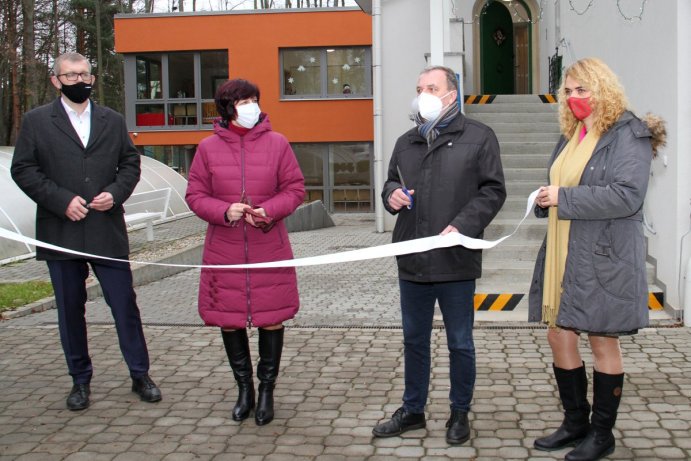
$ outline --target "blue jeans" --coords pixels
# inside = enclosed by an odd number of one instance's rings
[[[399,280],[404,341],[405,387],[403,398],[403,406],[406,411],[413,413],[423,413],[428,395],[431,363],[430,344],[435,302],[438,298],[444,322],[450,358],[450,392],[451,410],[469,411],[476,377],[475,351],[472,333],[474,320],[474,304],[475,280],[434,283],[421,283]]]

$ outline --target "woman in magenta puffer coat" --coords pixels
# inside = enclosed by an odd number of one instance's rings
[[[203,256],[203,265],[240,264],[292,259],[293,255],[283,219],[288,216],[302,203],[304,196],[304,179],[292,149],[284,136],[272,131],[267,115],[260,112],[258,104],[260,93],[256,85],[246,80],[236,79],[225,83],[216,91],[215,102],[221,119],[215,123],[214,134],[200,142],[189,173],[186,201],[194,212],[208,223]],[[259,383],[255,415],[256,425],[268,424],[273,418],[273,390],[278,373],[283,343],[283,322],[294,317],[299,307],[296,273],[294,268],[238,270],[205,268],[201,273],[199,292],[199,312],[206,325],[220,326],[226,351],[240,393],[232,414],[233,421],[245,420],[256,405],[248,338],[246,328],[255,325],[259,331],[259,361],[256,369]]]

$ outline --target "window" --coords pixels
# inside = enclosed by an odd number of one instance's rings
[[[292,145],[305,179],[306,195],[305,199],[306,203],[321,199],[330,212],[371,212],[373,208],[372,174],[371,170],[372,160],[372,143],[367,143],[296,143]]]
[[[228,51],[203,51],[201,52],[152,53],[125,55],[125,65],[128,123],[130,127],[159,129],[175,127],[193,128],[210,127],[217,115],[213,98],[219,85],[228,80]],[[129,82],[137,82],[133,87]]]
[[[283,73],[282,86],[282,98],[287,99],[347,98],[352,97],[371,97],[372,93],[371,51],[369,47],[341,47],[337,48],[315,48],[281,49],[281,64]]]
[[[172,146],[137,146],[140,154],[153,158],[168,166],[186,178],[194,156],[196,148],[194,145],[180,146]]]

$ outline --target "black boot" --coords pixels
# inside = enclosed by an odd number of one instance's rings
[[[246,329],[238,329],[240,330],[228,331],[222,330],[222,336],[230,365],[233,371],[233,374],[238,386],[239,395],[235,406],[232,412],[232,419],[235,421],[241,421],[247,418],[255,405],[255,392],[252,378],[253,374],[248,338]]]
[[[257,376],[260,383],[258,388],[257,407],[255,413],[255,423],[260,426],[267,424],[273,420],[274,416],[274,409],[273,392],[276,380],[279,370],[281,355],[283,346],[284,328],[276,330],[268,330],[259,328],[259,362],[257,366]]]
[[[534,440],[534,447],[539,450],[546,451],[554,451],[570,445],[575,445],[584,439],[589,430],[590,405],[587,399],[587,390],[588,384],[585,366],[570,370],[561,369],[553,365],[554,371],[565,416],[561,426],[553,434]]]
[[[446,424],[447,429],[446,440],[450,445],[459,445],[464,443],[470,439],[470,427],[468,417],[468,413],[465,411],[452,409],[450,417]]]
[[[624,378],[624,374],[612,375],[594,371],[594,378],[593,411],[591,421],[591,428],[586,437],[577,447],[566,455],[565,460],[570,461],[593,461],[598,460],[612,453],[615,447],[615,440],[612,432],[617,416],[618,409],[621,397]]]

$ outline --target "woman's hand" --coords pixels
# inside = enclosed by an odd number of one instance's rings
[[[252,215],[248,213],[246,214],[245,215],[245,221],[251,225],[257,227]],[[262,208],[254,208],[253,211],[264,216],[266,216],[266,211]]]
[[[547,208],[553,206],[558,206],[558,196],[559,186],[550,185],[548,186],[544,186],[540,188],[535,201],[537,205],[543,208]]]
[[[252,208],[248,205],[243,203],[233,203],[226,212],[226,215],[229,221],[232,223],[241,219],[245,213],[245,209]]]

